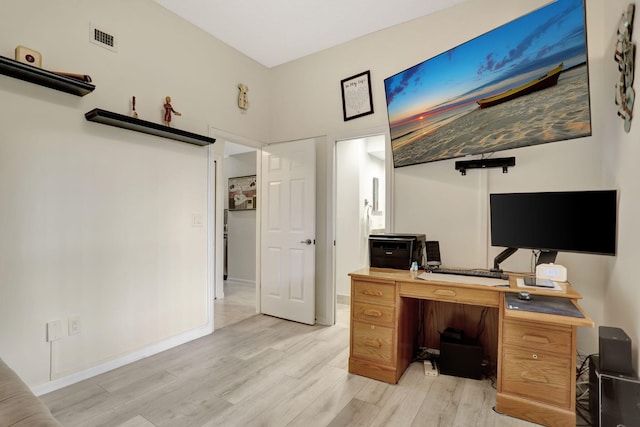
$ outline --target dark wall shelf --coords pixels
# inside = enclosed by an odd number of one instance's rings
[[[159,124],[104,110],[96,108],[86,113],[85,116],[86,120],[103,124],[140,132],[201,146],[209,145],[214,143],[215,139]]]
[[[43,69],[26,64],[4,57],[0,56],[0,73],[15,78],[64,92],[79,96],[84,96],[91,92],[95,89],[95,85],[80,80],[65,76],[60,75]]]

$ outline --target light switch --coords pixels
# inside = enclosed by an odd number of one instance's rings
[[[202,227],[203,225],[203,215],[199,213],[193,213],[192,215],[192,219],[191,223],[192,227]]]

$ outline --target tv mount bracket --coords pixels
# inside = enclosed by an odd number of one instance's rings
[[[503,158],[489,158],[476,160],[462,161],[455,161],[455,169],[460,171],[461,175],[465,176],[467,169],[491,168],[502,167],[503,173],[508,173],[508,167],[512,167],[515,166],[515,157],[507,157]]]

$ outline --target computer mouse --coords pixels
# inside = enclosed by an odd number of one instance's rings
[[[526,301],[531,300],[531,296],[529,292],[524,291],[520,291],[522,292],[519,292],[518,297],[520,300],[524,300]]]

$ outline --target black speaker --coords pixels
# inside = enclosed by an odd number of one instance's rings
[[[426,244],[426,252],[427,266],[437,266],[441,265],[441,261],[439,245],[439,241],[426,241],[425,246]]]
[[[614,327],[599,326],[599,349],[600,363],[599,370],[603,372],[608,372],[626,375],[633,375],[631,348],[631,341],[628,335],[622,329]]]

